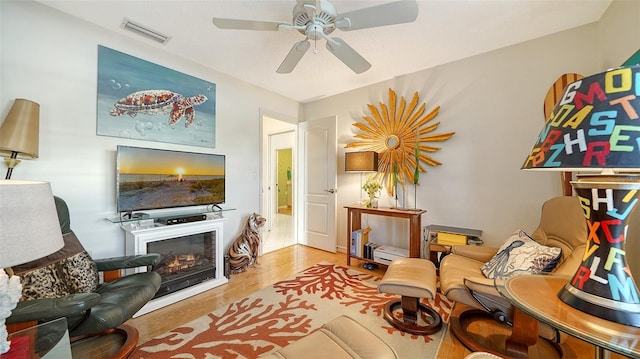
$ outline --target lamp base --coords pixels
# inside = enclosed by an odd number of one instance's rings
[[[640,311],[636,310],[625,310],[628,304],[618,302],[580,291],[568,284],[558,292],[558,296],[562,301],[576,309],[604,319],[619,323],[636,327],[640,327]]]
[[[636,253],[627,253],[625,246],[626,240],[639,240],[635,238],[627,238],[627,228],[631,215],[640,201],[640,177],[631,175],[598,175],[594,176],[578,176],[578,181],[572,182],[585,215],[588,236],[582,261],[572,279],[557,295],[561,300],[580,311],[611,321],[640,328],[640,293],[628,265],[628,255],[633,258]]]

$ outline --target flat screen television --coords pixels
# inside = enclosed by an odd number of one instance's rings
[[[221,155],[135,147],[118,145],[117,150],[117,177],[116,181],[117,211],[121,213],[125,212],[130,214],[135,211],[206,205],[217,205],[225,202],[225,156]]]

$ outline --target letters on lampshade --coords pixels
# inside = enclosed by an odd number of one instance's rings
[[[550,115],[533,148],[524,163],[522,169],[563,170],[600,170],[604,168],[617,169],[621,171],[640,171],[640,114],[637,109],[640,108],[640,66],[613,69],[573,82],[566,87],[562,96]]]

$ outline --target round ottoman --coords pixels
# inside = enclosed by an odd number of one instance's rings
[[[384,318],[397,329],[417,335],[426,335],[434,333],[440,330],[442,326],[441,316],[433,309],[420,303],[420,298],[434,298],[437,288],[437,278],[435,265],[426,259],[416,258],[399,258],[392,261],[377,288],[379,292],[400,295],[400,300],[392,300],[385,305]],[[401,311],[401,315],[394,314],[399,308]]]

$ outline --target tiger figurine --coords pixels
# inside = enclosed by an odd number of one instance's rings
[[[260,228],[264,226],[266,218],[256,213],[252,213],[249,217],[245,226],[240,236],[234,240],[227,253],[229,257],[228,261],[231,275],[246,271],[250,267],[258,265],[259,248],[262,240],[261,239]]]

